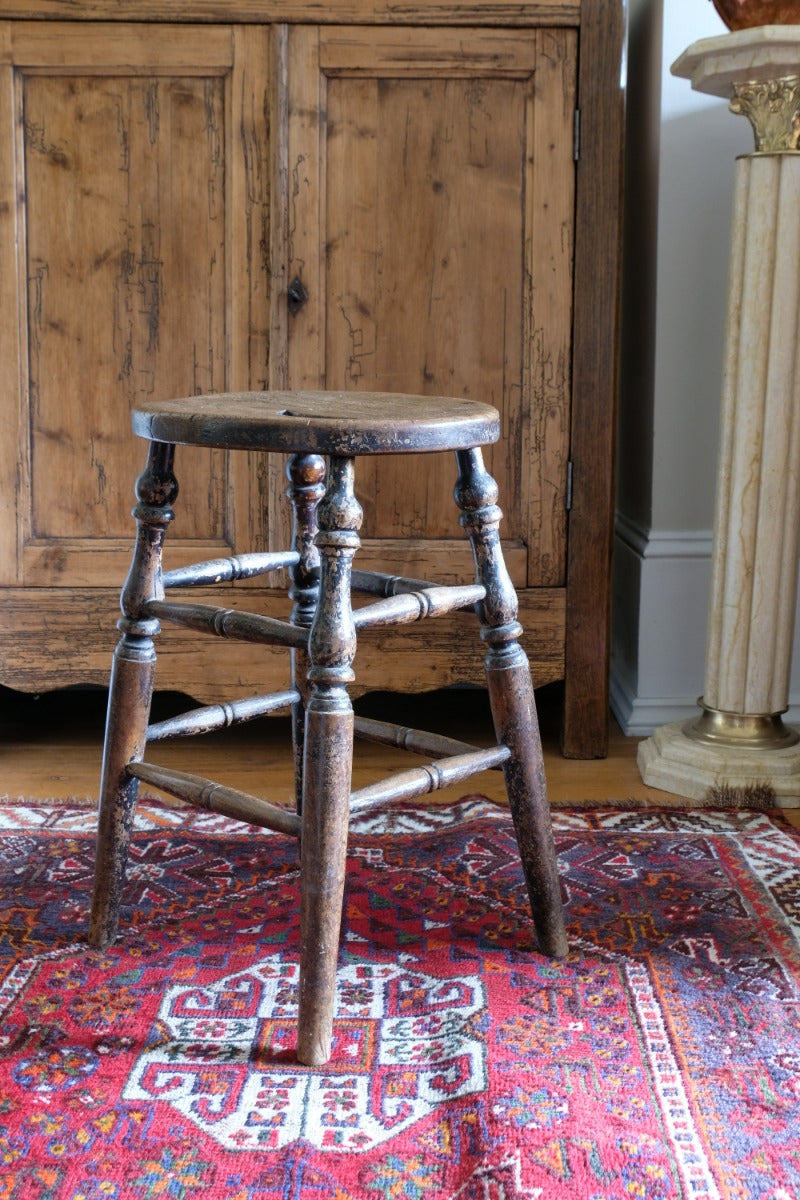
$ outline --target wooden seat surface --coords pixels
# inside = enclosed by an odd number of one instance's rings
[[[414,396],[390,393],[356,392],[271,391],[222,393],[138,404],[132,415],[133,432],[154,441],[235,449],[256,449],[295,453],[317,453],[343,456],[465,449],[497,441],[501,430],[497,409],[468,399]]]

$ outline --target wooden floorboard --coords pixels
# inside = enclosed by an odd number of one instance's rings
[[[105,712],[105,694],[98,690],[76,690],[35,697],[0,689],[0,794],[12,799],[25,798],[96,803]],[[293,792],[288,719],[272,717],[217,734],[151,746],[147,759],[169,767],[198,774],[279,803],[290,803]],[[582,761],[563,759],[558,748],[560,688],[546,688],[537,693],[550,798],[553,805],[690,806],[690,802],[644,785],[635,764],[638,739],[625,737],[610,718],[610,750],[606,759]],[[358,712],[418,728],[427,728],[483,746],[493,742],[491,719],[484,691],[449,690],[421,696],[374,695],[357,700]],[[352,787],[359,787],[422,760],[400,751],[365,743],[358,743]],[[463,785],[436,793],[436,801],[451,801],[468,792],[478,792],[505,803],[502,774],[487,771]],[[158,695],[155,716],[169,715],[191,704],[181,696]],[[800,812],[784,814],[800,825]]]

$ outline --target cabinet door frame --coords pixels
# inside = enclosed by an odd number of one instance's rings
[[[522,324],[520,358],[509,366],[512,378],[519,378],[519,399],[504,431],[514,456],[512,477],[518,481],[518,494],[501,496],[501,504],[515,512],[503,542],[507,561],[517,587],[563,587],[566,574],[566,510],[571,392],[572,278],[575,169],[572,155],[577,37],[574,30],[417,27],[402,29],[368,26],[295,25],[284,34],[286,93],[277,106],[288,128],[284,191],[287,277],[301,277],[309,297],[298,317],[291,319],[283,382],[298,388],[334,387],[324,374],[330,355],[326,343],[328,278],[326,208],[326,127],[316,114],[329,112],[328,90],[335,80],[423,80],[506,81],[521,85],[524,114],[523,185],[520,200],[521,255],[511,269],[520,271]],[[432,541],[429,554],[422,543],[390,537],[363,540],[363,557],[391,563],[388,569],[404,574],[461,579],[472,570],[469,549],[463,538]],[[496,297],[487,291],[485,304],[496,305]]]
[[[622,67],[625,21],[623,5],[602,0],[582,0],[581,13],[578,94],[581,129],[577,171],[571,459],[573,466],[572,504],[569,512],[565,654],[565,699],[561,749],[565,756],[585,759],[606,756],[608,748],[611,615],[611,566],[614,525],[614,478],[618,368],[624,106]]]
[[[586,5],[607,4],[609,0],[520,0],[512,6],[505,0],[416,0],[399,8],[393,0],[328,0],[325,5],[309,4],[308,0],[175,0],[170,7],[170,21],[224,23],[313,22],[319,24],[330,23],[427,24],[518,26],[534,24],[554,26],[578,25]],[[63,19],[68,6],[68,18],[75,20],[159,21],[164,19],[164,0],[116,0],[113,9],[108,0],[0,0],[0,17]]]
[[[18,390],[17,403],[3,402],[0,495],[8,495],[17,520],[0,523],[0,574],[6,586],[108,586],[109,580],[123,580],[130,558],[131,537],[38,537],[33,523],[30,416],[28,262],[26,224],[24,83],[29,76],[112,75],[123,77],[215,76],[223,80],[225,103],[225,147],[234,163],[226,164],[224,187],[225,298],[219,391],[267,387],[269,333],[268,268],[262,248],[270,187],[268,128],[265,114],[269,71],[269,29],[237,26],[137,25],[23,22],[2,27],[0,47],[0,118],[4,130],[14,129],[14,139],[2,138],[2,172],[0,204],[0,294],[5,312],[17,312],[16,330],[4,321],[0,347],[7,365],[4,387]],[[216,454],[222,476],[223,538],[170,540],[170,561],[176,565],[251,545],[262,537],[267,518],[263,467],[252,456]],[[144,461],[144,443],[140,462],[132,464],[131,481]]]

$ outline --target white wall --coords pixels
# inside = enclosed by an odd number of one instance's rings
[[[614,712],[626,733],[643,734],[662,724],[694,715],[703,682],[731,204],[735,156],[754,149],[750,123],[728,111],[727,102],[694,92],[687,80],[670,75],[670,66],[690,43],[727,32],[709,0],[631,0],[629,15],[628,137],[626,147],[626,230],[623,270],[623,317],[611,693]],[[799,692],[788,717],[800,717]]]

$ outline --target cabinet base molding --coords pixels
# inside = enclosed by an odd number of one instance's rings
[[[113,650],[117,641],[118,593],[111,589],[40,589],[0,590],[0,684],[25,692],[43,692],[74,686],[107,685]],[[470,614],[456,614],[455,621],[464,623],[463,637],[437,633],[435,623],[364,633],[360,638],[354,694],[385,689],[387,681],[386,661],[391,661],[392,690],[414,692],[432,690],[458,684],[484,684],[480,655],[475,655],[475,623]],[[257,655],[250,644],[224,640],[207,642],[183,630],[170,628],[156,643],[159,654],[158,689],[184,692],[202,704],[253,695],[286,687],[289,676],[287,652],[265,646]],[[537,687],[564,678],[565,598],[564,589],[537,589],[520,592],[520,618],[528,634],[523,640],[529,658]],[[251,588],[192,592],[193,601],[218,604],[287,619],[290,608],[283,592]]]

